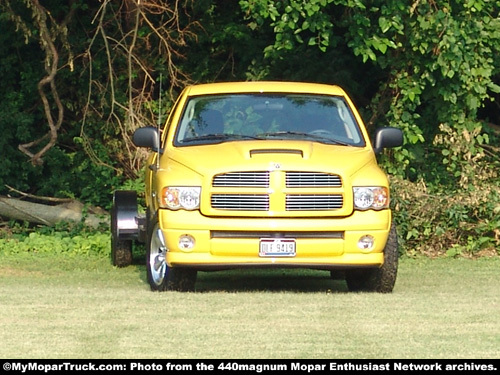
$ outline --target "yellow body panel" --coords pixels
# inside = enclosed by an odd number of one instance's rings
[[[357,212],[349,217],[340,219],[326,218],[260,218],[256,219],[214,218],[204,217],[197,212],[161,210],[159,218],[167,244],[167,263],[171,266],[191,265],[199,268],[220,267],[225,265],[246,266],[298,266],[329,269],[339,266],[379,266],[383,264],[383,251],[390,228],[391,217],[390,210]],[[288,233],[287,237],[296,239],[296,257],[258,257],[260,237],[267,238],[273,233]],[[359,238],[368,234],[375,238],[375,246],[368,251],[360,251],[356,245]],[[187,234],[194,236],[196,243],[193,249],[183,250],[179,245],[179,238]],[[330,238],[313,237],[322,232],[331,233]],[[228,232],[219,236],[219,232]],[[230,234],[238,236],[233,239]]]
[[[377,165],[374,153],[361,118],[349,98],[342,89],[336,86],[317,84],[270,82],[243,82],[200,85],[186,88],[179,98],[168,120],[162,136],[163,152],[156,168],[147,169],[146,200],[150,212],[156,212],[166,242],[167,252],[166,259],[169,266],[190,266],[197,269],[266,266],[309,267],[327,269],[354,266],[381,266],[384,261],[383,252],[391,225],[391,213],[389,209],[360,211],[353,209],[353,186],[388,186],[387,178]],[[362,147],[349,147],[306,140],[244,140],[233,142],[176,147],[173,140],[188,97],[238,92],[243,93],[309,93],[344,97],[360,127],[365,143]],[[165,186],[201,186],[200,209],[193,211],[161,209],[157,198]],[[228,211],[215,208],[211,202],[214,194],[229,195],[234,193],[269,197],[269,207],[265,212],[240,210]],[[289,212],[284,205],[289,194],[304,195],[337,195],[343,199],[342,207],[335,210],[314,211],[302,210]],[[289,171],[336,174],[341,178],[341,186],[289,188],[286,183],[286,175]],[[214,176],[235,172],[265,172],[269,177],[269,185],[264,187],[213,187]],[[287,238],[295,240],[297,254],[293,257],[259,257],[259,244],[262,238]],[[360,238],[368,235],[374,237],[374,246],[368,250],[360,249],[357,244]],[[195,241],[193,249],[183,250],[179,244],[179,237],[191,235]],[[152,155],[149,163],[156,164],[156,155]]]

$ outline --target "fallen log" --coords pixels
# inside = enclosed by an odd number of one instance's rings
[[[0,196],[0,216],[6,218],[50,226],[54,226],[61,222],[80,223],[83,221],[86,226],[93,228],[97,228],[103,225],[109,225],[109,217],[105,211],[90,211],[84,214],[84,206],[81,202],[73,201],[62,204],[54,205],[50,205],[31,202],[15,198]]]

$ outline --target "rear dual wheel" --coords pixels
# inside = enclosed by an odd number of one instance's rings
[[[146,251],[146,259],[147,277],[152,291],[174,291],[189,292],[195,290],[195,286],[197,271],[188,268],[180,267],[169,267],[166,261],[166,254],[167,250],[162,232],[159,226],[157,218],[155,218],[148,227],[148,237]]]
[[[132,264],[133,258],[132,248],[133,248],[133,240],[123,240],[119,238],[118,229],[118,215],[117,210],[119,209],[118,204],[114,201],[111,213],[111,260],[113,265],[119,267],[126,267]]]

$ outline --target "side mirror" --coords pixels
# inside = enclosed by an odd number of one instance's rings
[[[374,141],[374,152],[378,155],[382,150],[384,148],[389,148],[401,146],[403,143],[403,133],[400,129],[392,127],[387,127],[385,128],[381,128],[377,129],[375,134]]]
[[[133,135],[133,143],[138,147],[144,147],[149,148],[156,152],[161,152],[160,147],[160,137],[159,130],[155,127],[150,126],[146,127],[143,127],[136,130]]]

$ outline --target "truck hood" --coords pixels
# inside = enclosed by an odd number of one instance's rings
[[[375,157],[373,151],[368,148],[344,146],[305,141],[283,140],[267,141],[241,141],[218,144],[174,148],[168,151],[169,161],[178,163],[205,178],[210,178],[214,175],[227,172],[238,171],[282,170],[301,171],[318,171],[335,173],[345,177],[350,177],[369,163],[375,163]]]

